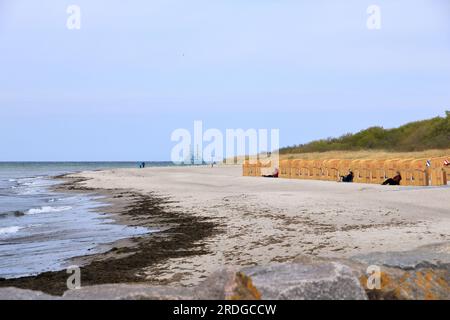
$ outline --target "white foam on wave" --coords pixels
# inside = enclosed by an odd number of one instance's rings
[[[0,235],[5,234],[9,234],[18,232],[18,231],[23,228],[22,227],[16,226],[10,226],[12,227],[8,227],[0,228]]]
[[[23,186],[32,186],[37,184],[39,182],[35,181],[30,181],[32,182],[24,182],[20,184]]]
[[[24,186],[30,186],[39,185],[43,183],[45,183],[46,177],[42,176],[38,176],[36,177],[20,178],[16,180],[15,180],[19,185]]]
[[[44,207],[29,209],[27,212],[26,210],[26,214],[30,215],[42,213],[57,212],[65,211],[70,210],[73,208],[70,206],[50,207],[52,206],[42,206]]]

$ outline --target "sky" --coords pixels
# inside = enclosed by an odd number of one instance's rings
[[[193,130],[194,120],[202,120],[204,128],[233,129],[279,129],[281,147],[357,131],[375,125],[391,128],[410,121],[440,116],[450,109],[450,1],[444,0],[318,0],[314,1],[286,0],[148,0],[144,1],[94,0],[0,0],[0,161],[84,161],[169,160],[172,147],[171,133],[178,128]],[[66,23],[70,15],[66,12],[68,5],[76,5],[81,9],[80,30],[68,29]],[[372,30],[367,28],[367,9],[371,4],[380,7],[380,29]]]

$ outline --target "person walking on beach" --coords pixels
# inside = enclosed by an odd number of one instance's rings
[[[382,185],[400,185],[400,182],[402,179],[400,172],[397,172],[396,176],[395,176],[392,178],[390,178],[383,182]]]

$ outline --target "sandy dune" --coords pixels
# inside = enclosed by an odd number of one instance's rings
[[[168,205],[178,209],[209,217],[219,224],[223,233],[205,240],[211,254],[182,259],[173,259],[145,271],[149,279],[167,280],[184,284],[196,283],[210,272],[224,265],[252,265],[264,263],[288,261],[300,254],[347,257],[359,253],[378,251],[408,250],[422,245],[450,240],[450,187],[393,187],[359,184],[346,184],[334,182],[242,177],[240,166],[210,167],[125,169],[82,173],[73,176],[91,178],[83,183],[85,187],[107,189],[125,188],[144,193],[152,192],[170,196],[178,202]]]

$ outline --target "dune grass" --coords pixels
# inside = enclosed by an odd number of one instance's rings
[[[413,158],[417,159],[424,158],[430,158],[446,156],[450,156],[450,149],[434,149],[432,150],[428,150],[412,152],[394,152],[383,150],[371,150],[349,151],[339,151],[317,152],[304,153],[282,154],[280,155],[280,159],[284,160],[285,159],[404,159]]]

